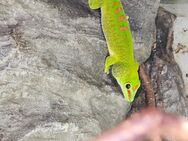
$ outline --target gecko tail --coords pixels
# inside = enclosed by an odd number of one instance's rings
[[[89,2],[89,7],[92,9],[96,9],[101,8],[102,4],[103,4],[103,0],[88,0]]]

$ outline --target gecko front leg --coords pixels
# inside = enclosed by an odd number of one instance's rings
[[[108,56],[105,61],[105,67],[104,72],[108,74],[109,74],[110,67],[118,61],[115,60],[117,59],[111,56]]]

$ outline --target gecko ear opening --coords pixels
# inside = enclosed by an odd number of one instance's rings
[[[92,9],[97,9],[101,7],[103,3],[103,0],[89,0],[89,7]]]

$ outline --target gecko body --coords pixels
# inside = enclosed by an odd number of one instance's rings
[[[140,86],[140,83],[138,73],[138,69],[139,65],[134,56],[134,48],[132,34],[130,29],[129,22],[125,13],[122,5],[121,0],[89,0],[89,5],[91,9],[96,9],[100,8],[101,10],[101,17],[102,27],[107,44],[108,48],[109,54],[105,61],[105,67],[104,71],[108,74],[111,67],[112,69],[112,74],[115,78],[120,86],[126,101],[131,102],[133,101],[137,91]]]

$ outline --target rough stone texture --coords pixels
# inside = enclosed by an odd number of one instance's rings
[[[156,97],[157,106],[162,108],[166,110],[165,111],[174,113],[186,116],[188,115],[187,106],[187,101],[185,97],[183,96],[184,92],[184,84],[182,78],[182,74],[181,70],[176,62],[174,58],[172,47],[172,43],[171,39],[173,39],[173,34],[169,34],[169,33],[173,33],[173,25],[175,19],[175,15],[169,12],[168,12],[162,8],[160,8],[156,19],[157,33],[157,42],[153,49],[150,57],[146,63],[147,68],[152,80],[155,93]]]
[[[187,94],[188,76],[187,72],[188,68],[187,61],[188,57],[187,56],[187,40],[188,36],[187,31],[187,12],[188,6],[187,8],[188,3],[182,0],[164,0],[165,4],[161,2],[156,21],[156,27],[157,31],[156,38],[156,44],[153,46],[151,55],[145,63],[146,70],[151,79],[153,88],[155,94],[157,107],[165,110],[165,111],[174,113],[185,116],[188,116],[188,105]],[[138,97],[134,102],[130,113],[136,112],[146,107],[145,101],[147,100],[145,97],[144,91],[142,90]],[[178,3],[172,4],[176,1]],[[182,5],[178,2],[183,3]]]
[[[99,11],[91,11],[87,5],[87,0],[0,0],[0,102],[0,141],[35,141],[50,140],[57,141],[61,140],[66,141],[74,140],[79,141],[85,140],[100,133],[101,131],[112,127],[123,119],[129,109],[129,104],[125,102],[119,90],[110,77],[104,74],[103,70],[104,60],[107,54],[107,50],[103,35],[100,28],[100,16]],[[149,54],[151,45],[153,41],[151,36],[154,30],[154,22],[158,0],[142,1],[133,0],[128,2],[127,6],[134,34],[136,44],[137,56],[141,62],[146,59]]]
[[[188,20],[188,2],[186,2],[182,4],[181,1],[179,1],[175,4],[163,4],[162,6],[169,10],[171,12],[177,15],[177,17],[174,23],[174,37],[173,48],[173,52],[175,59],[175,60],[178,64],[180,68],[182,73],[182,77],[184,82],[185,88],[184,96],[188,96],[188,66],[186,61],[188,58],[188,40],[187,42],[188,34],[188,26],[187,28]]]
[[[174,4],[172,5],[177,6],[177,4],[182,3],[187,3],[187,0],[161,0],[161,3],[166,5],[167,4]]]
[[[174,25],[174,40],[173,47],[175,59],[178,64],[180,67],[182,74],[184,82],[185,88],[184,96],[188,97],[188,66],[187,62],[188,58],[188,40],[187,42],[188,36],[188,26],[187,28],[188,20],[188,16],[186,17],[178,17],[175,22]],[[188,9],[188,5],[187,3],[187,7]]]
[[[168,11],[176,15],[178,19],[179,18],[184,17],[188,17],[187,6],[188,8],[187,4],[188,6],[188,2],[184,3],[182,3],[178,1],[178,3],[172,4],[166,3],[168,4],[163,4],[163,3],[159,5],[164,8]]]
[[[177,0],[179,1],[174,1],[173,4],[169,1],[165,1],[167,2],[160,5],[177,16],[173,27],[174,35],[174,39],[173,44],[172,46],[174,59],[177,63],[180,69],[183,83],[183,86],[181,90],[181,97],[184,97],[184,101],[182,105],[187,105],[183,108],[187,111],[183,114],[187,116],[188,116],[187,108],[188,102],[187,103],[188,87],[188,67],[187,62],[188,56],[187,52],[188,48],[187,49],[188,44],[187,40],[188,36],[187,28],[188,20],[188,1],[184,0]]]

